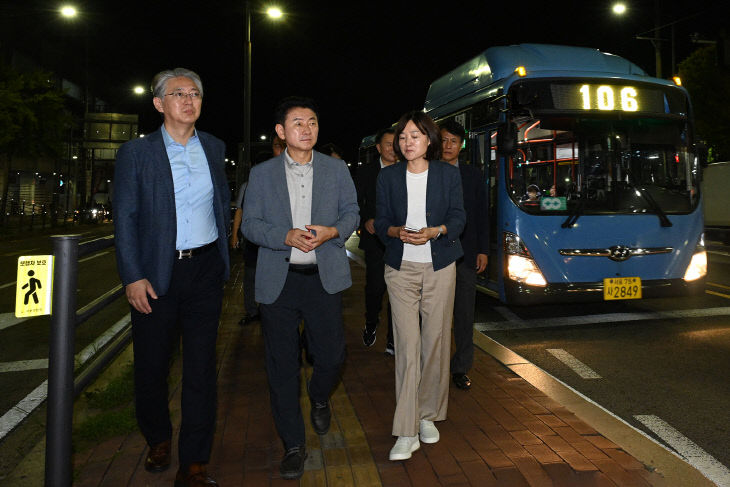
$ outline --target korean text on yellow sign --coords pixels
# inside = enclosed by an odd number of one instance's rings
[[[21,256],[18,260],[17,285],[15,313],[16,317],[27,317],[51,314],[53,279],[53,255],[40,255],[38,256]]]

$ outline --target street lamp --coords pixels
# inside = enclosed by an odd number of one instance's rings
[[[236,186],[239,187],[242,182],[242,172],[251,168],[251,102],[252,98],[251,81],[252,62],[251,20],[252,20],[250,2],[246,0],[245,7],[245,32],[246,38],[244,56],[244,126],[243,155],[242,164],[238,165],[236,169]],[[273,7],[269,7],[266,12],[269,18],[276,19],[282,19],[283,13],[279,8]]]
[[[612,6],[612,10],[614,14],[618,15],[622,15],[626,13],[627,9],[626,4],[622,2],[617,2]]]
[[[142,95],[145,93],[145,89],[142,86],[138,85],[133,88],[133,92],[137,95]]]
[[[75,7],[74,7],[70,5],[63,5],[59,10],[62,16],[68,18],[72,18],[77,16],[78,12]]]

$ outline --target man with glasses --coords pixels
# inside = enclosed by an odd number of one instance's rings
[[[118,152],[115,169],[115,233],[118,270],[131,308],[134,356],[136,414],[139,427],[149,446],[144,468],[151,472],[162,472],[170,466],[172,428],[169,415],[167,379],[171,354],[182,334],[183,368],[181,409],[182,414],[178,445],[179,465],[175,486],[218,486],[206,473],[214,434],[216,406],[216,341],[223,296],[223,285],[229,274],[229,259],[226,236],[230,218],[230,194],[224,170],[225,147],[222,141],[195,128],[202,107],[203,87],[198,74],[186,69],[178,68],[157,73],[152,82],[153,105],[164,119],[160,129],[146,137],[126,142]]]

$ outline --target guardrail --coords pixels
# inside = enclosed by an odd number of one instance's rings
[[[114,236],[104,237],[80,244],[80,235],[52,236],[54,261],[54,288],[53,292],[49,354],[45,469],[45,486],[64,487],[72,485],[72,421],[74,400],[124,348],[131,340],[131,331],[128,327],[74,379],[74,355],[75,329],[124,293],[124,287],[120,284],[76,312],[77,299],[76,294],[78,275],[78,258],[114,246]]]
[[[31,231],[41,229],[63,227],[85,224],[98,223],[111,219],[111,211],[105,207],[82,208],[70,211],[60,209],[58,205],[53,203],[48,204],[28,203],[26,201],[14,202],[6,209],[4,213],[0,213],[0,229],[11,231]]]

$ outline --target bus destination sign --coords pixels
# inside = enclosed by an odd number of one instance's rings
[[[665,106],[663,93],[659,90],[636,85],[596,84],[581,82],[574,83],[552,83],[551,88],[554,108],[558,109],[606,112],[620,112],[667,113],[670,111]]]

